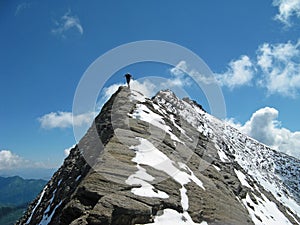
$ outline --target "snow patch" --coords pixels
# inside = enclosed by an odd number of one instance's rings
[[[221,171],[221,168],[215,165],[213,165],[214,167],[218,172]]]
[[[78,175],[75,180],[76,183],[81,177],[81,175]]]
[[[181,203],[184,213],[180,214],[177,212],[181,219],[183,214],[187,214],[188,215],[187,211],[189,206],[189,202],[187,192],[185,185],[191,181],[193,181],[200,187],[205,191],[202,181],[199,180],[190,169],[188,166],[183,163],[179,162],[177,164],[173,161],[169,159],[167,155],[158,150],[152,143],[145,139],[137,137],[140,143],[139,145],[130,147],[130,148],[136,151],[136,156],[131,160],[139,164],[148,165],[158,170],[166,173],[181,185],[180,191],[181,197]],[[149,184],[144,184],[140,181],[150,180],[153,178],[144,170],[139,167],[139,171],[132,175],[127,179],[127,182],[132,183],[138,183],[144,186],[145,191],[145,185]],[[179,165],[178,169],[175,165]]]
[[[253,195],[258,203],[256,205],[251,199],[248,193],[247,192],[246,199],[242,199],[243,204],[245,205],[255,225],[292,225],[292,224],[277,207],[277,205],[273,202],[269,201],[269,200],[266,196],[261,193],[262,197],[262,198],[257,197],[254,193]]]
[[[228,162],[229,160],[225,153],[221,150],[218,150],[218,154],[221,161],[224,162]]]
[[[173,116],[172,113],[169,117],[174,126],[183,134],[185,135],[186,133],[184,129],[183,129],[179,126],[177,124],[175,120],[174,114]],[[191,138],[190,140],[192,140]]]
[[[36,209],[39,205],[40,204],[43,197],[45,193],[47,186],[45,186],[43,190],[37,203],[32,211],[30,216],[25,224],[29,224]]]
[[[200,188],[205,189],[202,182],[196,177],[195,177],[193,173],[191,174],[186,173],[179,169],[175,166],[176,163],[168,158],[168,156],[163,153],[156,148],[152,143],[147,140],[143,138],[136,138],[140,141],[140,145],[129,147],[132,149],[136,151],[136,156],[131,160],[139,164],[149,165],[150,166],[156,169],[164,172],[175,179],[176,181],[182,185],[189,183],[192,179]],[[186,169],[188,168],[185,164],[181,163],[179,163],[181,167]],[[187,170],[191,171],[190,169]]]
[[[194,223],[190,216],[187,212],[180,213],[175,210],[171,209],[164,209],[163,212],[163,214],[159,216],[156,216],[154,220],[154,223],[149,223],[144,225],[208,225],[208,223],[204,221],[200,223]]]
[[[300,223],[294,216],[294,215],[287,210],[286,211],[294,220],[298,225],[300,225]]]
[[[59,187],[62,181],[62,180],[61,178],[58,182],[57,187]]]
[[[147,122],[163,130],[170,135],[171,139],[177,142],[184,143],[176,137],[172,132],[172,129],[168,126],[165,123],[162,116],[159,115],[150,110],[148,107],[143,104],[137,104],[137,108],[136,109],[130,116],[134,117],[133,118]]]
[[[266,179],[266,177],[258,171],[249,170],[249,174],[253,177],[255,177],[258,181],[264,188],[272,193],[276,198],[278,200],[284,205],[287,207],[298,216],[300,216],[300,207],[295,200],[287,196],[286,195],[286,194],[282,192],[281,187],[276,185],[273,180]],[[280,193],[281,195],[282,196],[278,196],[277,193]],[[259,189],[257,188],[256,188],[257,190]]]
[[[140,196],[148,197],[167,198],[170,196],[164,192],[157,190],[149,183],[146,181],[153,181],[154,179],[154,177],[148,174],[144,168],[142,168],[139,164],[137,165],[138,171],[134,174],[130,175],[126,181],[127,184],[132,185],[141,185],[141,187],[137,188],[132,188],[131,191],[134,194]]]
[[[48,213],[50,210],[50,202],[46,210],[40,223],[38,224],[41,225],[48,225],[52,218],[57,208],[61,205],[62,201],[60,201],[60,203],[56,205],[56,206],[53,210],[51,214],[49,216],[45,214]]]
[[[235,158],[235,161],[256,181],[262,185],[266,190],[271,192],[276,199],[298,216],[300,216],[300,206],[293,196],[299,196],[297,192],[299,185],[299,162],[285,155],[272,150],[267,146],[242,133],[237,129],[203,111],[192,102],[179,100],[176,96],[167,95],[166,96],[158,94],[154,99],[155,104],[163,106],[167,113],[162,115],[173,114],[182,118],[205,136],[214,142],[221,161],[225,163],[228,162],[228,158],[223,150],[224,146]],[[241,174],[236,174],[244,185],[247,185],[246,181]],[[220,169],[215,167],[218,171]]]
[[[240,171],[235,169],[234,170],[238,178],[242,185],[247,187],[253,190],[253,189],[250,185],[246,180],[246,176]]]
[[[145,94],[144,96],[141,92],[140,92],[136,90],[131,89],[131,94],[129,99],[131,100],[129,101],[133,101],[135,100],[141,102],[145,102],[146,100]]]
[[[52,217],[54,214],[56,209],[60,206],[62,202],[60,200],[60,203],[56,205],[56,206],[53,210],[51,214],[48,216],[49,213],[51,208],[51,205],[55,197],[55,192],[56,194],[57,189],[55,189],[52,194],[52,196],[50,200],[47,208],[44,213],[43,217],[40,223],[38,224],[41,225],[46,225],[51,221]]]

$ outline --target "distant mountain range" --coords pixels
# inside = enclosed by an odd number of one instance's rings
[[[0,173],[0,177],[8,177],[19,176],[23,178],[24,179],[37,179],[50,180],[57,168],[17,168],[15,169],[8,169],[10,170],[1,169]]]
[[[40,179],[37,180],[33,179],[24,179],[18,176],[12,177],[0,177],[0,225],[7,225],[14,224],[19,217],[23,214],[28,205],[43,188],[47,181]]]

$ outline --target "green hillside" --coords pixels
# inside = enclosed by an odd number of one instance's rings
[[[18,176],[10,177],[5,178],[0,176],[0,225],[10,225],[15,224],[16,220],[20,218],[30,202],[36,197],[43,188],[47,182],[47,181],[39,179],[40,180],[28,179],[24,179]]]
[[[42,189],[45,185],[47,181],[44,180],[24,179],[18,176],[13,176],[15,177],[11,177],[3,178],[5,177],[0,177],[0,204],[5,205],[19,206],[32,201]]]
[[[25,205],[17,206],[0,206],[0,224],[3,225],[13,225],[22,215],[26,209],[27,208],[27,204],[23,204]]]

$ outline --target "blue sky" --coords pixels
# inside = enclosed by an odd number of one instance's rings
[[[0,6],[0,23],[2,30],[0,45],[0,72],[1,76],[0,89],[0,171],[19,168],[57,168],[62,162],[65,156],[64,150],[70,147],[76,142],[73,132],[71,118],[73,99],[78,84],[85,71],[95,60],[106,52],[120,45],[140,40],[161,40],[175,43],[189,49],[201,57],[215,75],[224,95],[228,120],[244,132],[275,148],[300,158],[300,125],[298,117],[300,108],[299,94],[300,86],[300,0],[260,0],[242,1],[238,0],[224,1],[209,0],[199,1],[116,1],[109,2],[97,1],[78,1],[1,1]],[[147,76],[158,76],[167,79],[181,81],[177,84],[207,109],[207,101],[196,86],[186,81],[186,75],[178,76],[170,66],[153,63],[143,63],[125,67],[107,81],[106,86],[123,83],[123,73],[128,71],[132,73],[137,80]],[[191,72],[188,62],[183,59],[178,62],[177,68]],[[86,119],[81,117],[81,123],[88,123]]]

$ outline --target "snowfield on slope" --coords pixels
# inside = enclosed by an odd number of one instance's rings
[[[187,212],[189,205],[189,201],[186,188],[185,187],[186,184],[192,181],[196,183],[200,187],[205,190],[202,181],[199,180],[190,169],[188,166],[183,163],[179,162],[175,162],[169,159],[167,155],[158,150],[152,143],[147,140],[143,138],[136,138],[139,140],[140,144],[136,146],[131,146],[130,148],[135,151],[136,155],[132,160],[132,161],[137,163],[138,172],[130,176],[126,181],[126,183],[131,184],[141,184],[141,187],[137,189],[133,188],[131,192],[137,195],[151,197],[158,197],[162,198],[166,197],[165,193],[158,190],[157,196],[153,196],[153,190],[147,193],[150,195],[144,194],[151,188],[150,184],[146,184],[143,182],[151,180],[154,178],[148,175],[145,169],[140,166],[140,164],[147,165],[152,167],[157,170],[161,171],[167,174],[182,186],[179,191],[181,198],[181,204],[184,211],[183,214],[171,209],[165,209],[163,215],[155,217],[155,224],[172,224],[165,221],[173,221],[173,224],[185,224],[186,221],[189,221],[189,224],[196,224],[192,220]],[[139,178],[132,182],[133,178]],[[206,223],[200,223],[204,225]],[[135,175],[138,173],[140,175]]]
[[[219,159],[223,162],[230,162],[225,152],[234,155],[235,159],[238,163],[248,174],[268,191],[270,191],[281,203],[287,207],[294,213],[300,216],[300,205],[294,200],[293,195],[299,195],[300,184],[299,180],[300,174],[300,165],[299,160],[294,159],[287,156],[281,153],[277,153],[268,147],[249,137],[243,134],[236,129],[202,110],[199,106],[191,101],[180,100],[173,94],[168,91],[162,91],[152,100],[159,108],[164,109],[160,111],[165,113],[166,117],[170,113],[175,114],[186,121],[194,127],[201,133],[209,139],[213,141],[218,150]],[[245,179],[244,175],[237,171],[235,171],[242,184],[248,187],[250,186]],[[287,190],[288,186],[283,182],[287,180],[294,181],[295,188]],[[277,218],[276,215],[272,215],[275,211],[264,210],[265,216]],[[279,220],[278,225],[282,221],[284,220]],[[291,171],[290,173],[285,171]]]

